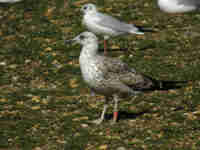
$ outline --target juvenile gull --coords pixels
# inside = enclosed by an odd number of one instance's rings
[[[119,98],[126,96],[135,96],[136,94],[146,90],[151,89],[155,87],[162,87],[162,82],[153,79],[137,72],[134,68],[130,68],[127,64],[123,63],[121,60],[104,56],[98,54],[98,39],[93,33],[89,32],[84,32],[70,40],[66,41],[66,43],[76,42],[82,45],[81,55],[80,53],[79,61],[83,78],[90,88],[96,92],[96,93],[104,95],[106,101],[100,119],[94,121],[94,123],[100,124],[104,120],[104,116],[108,105],[108,101],[114,98],[114,111],[113,120],[114,124],[117,120],[118,114],[118,104]]]
[[[158,0],[157,3],[158,1],[158,5],[161,10],[168,13],[180,13],[192,11],[196,10],[200,8],[200,0]]]
[[[146,30],[141,28],[134,26],[136,25],[126,23],[119,20],[111,16],[99,12],[94,4],[89,3],[82,6],[81,10],[83,13],[84,14],[82,23],[88,28],[88,30],[96,34],[100,34],[104,36],[104,53],[106,53],[107,46],[106,45],[106,40],[111,36],[117,36],[127,34],[145,34],[142,32]]]

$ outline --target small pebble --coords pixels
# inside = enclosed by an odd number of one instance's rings
[[[0,66],[5,66],[6,64],[6,62],[0,62]]]
[[[83,128],[87,128],[88,126],[88,124],[81,124],[81,125]]]

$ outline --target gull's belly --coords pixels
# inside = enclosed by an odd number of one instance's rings
[[[109,83],[110,83],[109,80],[104,77],[105,76],[101,68],[102,66],[96,63],[99,63],[94,60],[92,63],[92,61],[88,62],[80,62],[81,66],[81,70],[84,81],[88,84],[88,86],[94,90],[96,92],[100,94],[107,95],[111,95],[115,92],[117,92],[114,89],[110,88]]]

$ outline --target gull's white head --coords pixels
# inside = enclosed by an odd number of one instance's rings
[[[97,10],[96,6],[93,4],[90,3],[83,5],[81,9],[81,10],[84,14],[90,12],[96,12]]]
[[[80,34],[74,38],[70,40],[65,41],[65,43],[69,43],[74,42],[78,43],[82,45],[92,44],[93,43],[97,43],[98,41],[98,37],[97,39],[96,35],[91,32],[84,32]]]

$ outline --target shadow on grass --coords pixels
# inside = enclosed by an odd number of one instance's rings
[[[134,112],[123,111],[119,111],[119,116],[117,121],[122,120],[126,120],[135,119],[141,116],[142,116],[147,113],[152,113],[150,114],[155,113],[156,113],[156,112],[149,110],[145,110],[141,112],[136,112],[138,113]],[[110,114],[106,114],[105,117],[106,120],[112,120],[113,116],[113,114],[109,113]],[[172,111],[180,111],[184,109],[185,108],[180,106],[176,108]]]

